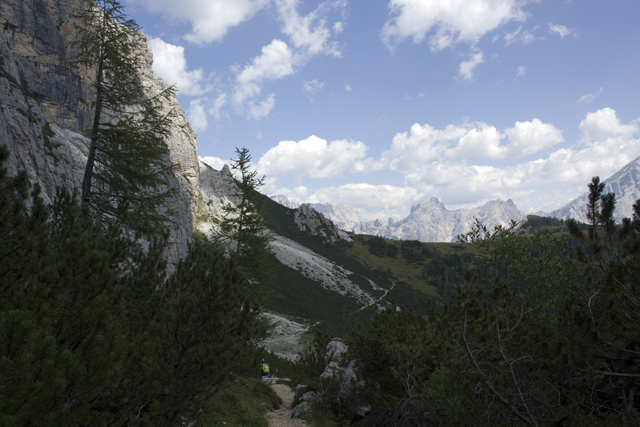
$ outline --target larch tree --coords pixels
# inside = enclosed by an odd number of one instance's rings
[[[93,207],[107,220],[127,223],[132,230],[147,231],[152,227],[166,222],[167,214],[159,208],[171,193],[169,179],[173,172],[164,138],[170,133],[170,120],[173,112],[164,113],[162,101],[175,93],[172,86],[156,94],[147,94],[140,78],[139,62],[136,57],[145,39],[134,21],[127,19],[122,6],[115,0],[87,0],[84,8],[82,25],[77,26],[78,36],[74,44],[75,52],[73,65],[84,67],[93,75],[93,122],[90,130],[91,140],[81,190],[81,202]]]

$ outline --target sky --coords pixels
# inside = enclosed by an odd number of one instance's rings
[[[346,204],[357,208],[365,220],[407,217],[412,205],[437,197],[448,209],[471,208],[495,199],[511,199],[523,212],[553,211],[586,191],[592,176],[607,178],[640,155],[640,0],[121,0],[129,16],[141,26],[154,53],[154,71],[178,89],[178,98],[197,135],[198,155],[218,170],[236,156],[235,147],[248,147],[256,170],[267,177],[262,192],[269,195],[282,194],[296,202]]]

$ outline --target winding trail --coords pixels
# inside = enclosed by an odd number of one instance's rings
[[[309,427],[303,420],[291,418],[292,410],[292,405],[294,398],[294,393],[289,386],[282,384],[271,384],[270,386],[281,399],[283,402],[281,406],[278,410],[267,413],[265,417],[270,427]]]

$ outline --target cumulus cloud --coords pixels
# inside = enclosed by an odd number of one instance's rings
[[[386,222],[387,218],[401,219],[409,213],[408,208],[415,203],[423,202],[423,198],[414,188],[385,185],[375,185],[363,183],[356,183],[339,186],[326,187],[317,190],[307,198],[308,202],[315,203],[322,203],[343,204],[352,206],[360,211],[363,221],[381,219]]]
[[[225,164],[228,164],[229,162],[217,157],[211,156],[205,156],[203,157],[199,157],[200,160],[213,168],[217,170],[221,170]]]
[[[517,69],[517,77],[523,77],[525,75],[526,71],[526,70],[524,66],[518,66]]]
[[[569,35],[573,35],[575,38],[576,34],[575,30],[567,28],[566,26],[557,24],[553,24],[549,23],[549,33],[553,35],[557,35],[563,38]]]
[[[551,124],[547,124],[535,118],[529,122],[516,122],[514,127],[499,131],[496,127],[483,123],[456,125],[449,125],[443,130],[436,129],[430,125],[414,124],[409,131],[396,134],[388,151],[383,152],[381,158],[376,160],[370,158],[355,165],[355,169],[361,172],[385,169],[401,171],[413,169],[423,164],[444,159],[456,160],[477,159],[502,160],[517,159],[556,145],[564,140],[562,132]],[[501,143],[504,138],[508,138],[508,144]]]
[[[196,0],[141,0],[149,10],[162,13],[170,20],[186,20],[191,22],[192,26],[191,32],[184,37],[189,41],[198,44],[204,44],[221,40],[226,34],[230,28],[238,25],[251,17],[257,12],[269,4],[271,0],[210,0],[206,1]]]
[[[344,172],[349,170],[352,165],[365,157],[367,148],[364,143],[346,140],[336,140],[329,143],[325,140],[314,135],[298,142],[294,141],[282,141],[276,146],[267,151],[259,160],[256,168],[268,176],[275,177],[288,174],[299,176],[306,175],[312,178],[325,178],[337,176]]]
[[[201,95],[207,92],[209,88],[204,88],[200,85],[203,81],[203,71],[201,68],[191,71],[187,71],[187,65],[184,53],[184,47],[170,44],[165,42],[159,38],[148,38],[148,44],[152,49],[154,57],[153,70],[168,83],[172,85],[175,84],[180,93],[187,95]]]
[[[195,131],[198,132],[204,131],[207,127],[208,124],[206,114],[203,106],[200,99],[190,101],[190,106],[188,110],[188,119],[192,126]]]
[[[249,98],[259,95],[261,91],[261,85],[264,80],[271,80],[278,79],[293,74],[293,55],[287,44],[283,41],[275,39],[268,45],[263,47],[260,55],[255,57],[236,77],[237,84],[233,98],[235,104],[240,105]]]
[[[432,0],[423,2],[412,0],[390,0],[389,5],[391,12],[392,18],[384,24],[381,34],[382,41],[391,49],[405,39],[411,37],[416,45],[428,38],[428,43],[432,51],[437,51],[461,42],[476,43],[486,34],[511,20],[524,21],[527,16],[521,7],[522,3],[516,0],[470,0],[453,2],[449,0]]]
[[[603,93],[603,89],[601,86],[599,89],[593,92],[584,95],[576,102],[579,103],[590,104],[592,101]]]
[[[608,141],[619,138],[627,140],[640,131],[637,120],[628,124],[622,124],[617,116],[616,111],[611,108],[604,108],[587,114],[585,119],[581,121],[579,128],[583,142],[590,145],[603,143],[604,141]]]
[[[472,54],[470,59],[468,61],[464,61],[460,63],[459,68],[458,78],[461,78],[470,82],[473,78],[473,71],[479,64],[483,63],[483,55],[482,51],[477,51]]]

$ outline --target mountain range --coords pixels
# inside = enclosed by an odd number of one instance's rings
[[[456,242],[457,236],[470,230],[473,223],[478,219],[490,228],[500,225],[505,226],[509,224],[511,220],[520,221],[526,216],[524,212],[520,211],[511,199],[505,201],[498,199],[471,209],[448,210],[438,199],[434,197],[423,203],[413,205],[408,216],[400,221],[395,221],[389,218],[386,224],[378,219],[371,221],[363,222],[357,209],[347,205],[340,204],[336,205],[316,203],[307,204],[308,206],[320,212],[343,230],[357,234],[375,235],[395,240],[416,240],[424,242]],[[293,207],[297,206],[282,195],[278,195],[271,198],[284,206]]]

